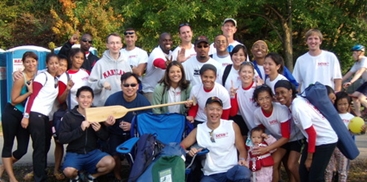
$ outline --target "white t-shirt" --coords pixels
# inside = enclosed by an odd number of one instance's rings
[[[355,117],[355,116],[349,113],[340,114],[339,112],[339,115],[341,118],[346,127],[348,128],[348,126],[350,122],[351,119]]]
[[[130,66],[136,67],[140,64],[147,63],[148,59],[148,55],[146,51],[138,47],[133,48],[135,49],[130,50],[126,50],[126,48],[120,50],[121,54],[124,54],[128,61]]]
[[[297,96],[293,101],[290,107],[291,112],[293,120],[296,125],[307,139],[308,141],[308,135],[305,130],[313,126],[316,131],[316,146],[320,146],[320,145],[336,143],[339,140],[337,135],[331,126],[329,122],[309,101],[304,98]]]
[[[235,145],[235,132],[233,128],[233,120],[226,120],[220,119],[220,125],[216,129],[212,130],[208,128],[206,123],[200,124],[197,127],[197,131],[196,138],[197,142],[200,147],[207,148],[210,152],[206,155],[206,159],[202,161],[203,165],[203,171],[204,175],[209,175],[226,172],[234,166],[237,165],[238,160],[237,159],[237,151]],[[215,142],[210,141],[211,135]]]
[[[290,133],[290,138],[289,142],[299,140],[303,138],[302,134],[299,129],[295,126],[291,120],[291,115],[288,108],[285,106],[281,105],[278,103],[273,103],[273,110],[270,116],[268,117],[265,116],[261,108],[259,107],[255,110],[254,115],[254,121],[255,125],[262,125],[266,128],[269,133],[277,139],[279,139],[282,137],[281,124],[288,121],[290,125],[289,131]]]
[[[228,65],[233,63],[231,59],[230,54],[229,54],[225,56],[220,56],[216,53],[214,54],[213,54],[212,58],[221,64],[223,68]]]
[[[177,102],[181,101],[181,91],[180,87],[178,87],[175,89],[172,87],[170,87],[168,91],[168,103]],[[168,109],[169,113],[180,113],[180,109],[181,105],[171,105],[173,106],[168,106]]]
[[[191,44],[191,48],[190,49],[186,49],[185,52],[185,58],[189,58],[193,56],[196,56],[196,52],[194,48],[194,44]],[[179,47],[176,47],[172,53],[173,60],[176,60],[177,62],[178,52],[182,50],[181,46],[177,46]]]
[[[207,118],[205,112],[205,105],[208,98],[211,97],[215,96],[221,99],[223,103],[223,110],[229,109],[231,108],[230,101],[230,97],[228,91],[221,85],[217,83],[215,83],[214,87],[211,91],[207,92],[204,89],[202,84],[197,85],[193,86],[191,91],[190,94],[190,98],[196,97],[195,98],[197,99],[198,109],[197,116],[196,114],[195,120],[202,122],[206,122]]]
[[[274,87],[276,83],[280,80],[288,80],[286,77],[281,74],[278,74],[278,75],[272,82],[269,77],[266,78],[265,83],[267,85],[272,89],[273,94],[275,94],[275,90]]]
[[[257,126],[254,122],[254,112],[257,107],[252,98],[253,98],[253,93],[256,87],[255,81],[251,87],[245,90],[242,86],[237,90],[237,102],[239,110],[239,111],[245,122],[249,130]]]
[[[265,79],[266,76],[265,71],[263,65],[257,65],[258,69],[259,69],[260,73],[258,73],[259,75],[260,74],[262,79]],[[257,71],[256,69],[256,74],[257,72]]]
[[[229,92],[232,85],[231,81],[233,82],[233,86],[234,88],[238,88],[241,87],[242,83],[240,78],[239,75],[238,70],[235,70],[232,64],[229,74],[228,72],[228,75],[225,84],[223,85],[228,91]],[[226,66],[219,71],[219,74],[216,80],[217,83],[222,84],[223,76]]]
[[[201,85],[202,83],[200,75],[200,71],[201,67],[205,64],[211,64],[215,66],[217,70],[217,72],[222,69],[221,68],[222,66],[218,62],[211,58],[206,62],[204,63],[198,61],[196,57],[197,56],[194,56],[184,62],[183,65],[185,71],[186,79],[190,81],[191,85]]]
[[[73,109],[78,103],[76,99],[76,94],[78,89],[83,86],[88,86],[88,82],[89,74],[83,69],[79,69],[77,72],[70,70],[67,71],[70,77],[70,78],[74,83],[74,84],[70,91],[71,97],[71,101],[70,108]],[[64,73],[60,76],[59,81],[59,82],[63,82],[66,86],[68,81],[67,75],[68,74]],[[66,103],[69,105],[68,97],[67,99],[66,97]]]
[[[214,54],[217,52],[215,46],[214,48],[214,44],[213,42],[210,46],[209,55]],[[232,46],[233,49],[236,45],[243,44],[235,40],[231,43],[229,43],[228,47]]]
[[[367,68],[367,57],[364,56],[360,61],[354,63],[354,64],[350,70],[352,73],[356,73],[360,68]],[[365,71],[362,75],[362,79],[365,81],[367,81],[367,71]]]
[[[154,60],[158,58],[161,58],[166,61],[168,59],[166,58],[171,58],[172,54],[171,50],[168,55],[164,53],[160,47],[161,46],[158,46],[152,51],[148,59],[146,73],[142,80],[143,92],[147,93],[152,92],[154,92],[154,89],[157,84],[159,80],[161,80],[164,75],[165,71],[165,69],[158,68],[153,65]]]
[[[328,51],[322,50],[321,54],[317,56],[311,56],[308,52],[299,57],[296,62],[293,73],[294,78],[301,84],[301,92],[311,84],[313,84],[317,81],[325,85],[329,85],[330,87],[334,88],[334,79],[341,79],[342,77],[339,60],[337,58],[334,53]]]

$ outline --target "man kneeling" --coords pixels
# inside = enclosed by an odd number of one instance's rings
[[[81,180],[78,173],[82,170],[88,172],[88,181],[95,181],[96,178],[102,175],[109,173],[114,168],[115,164],[114,159],[106,153],[99,150],[97,146],[97,139],[108,140],[108,132],[105,125],[97,122],[92,122],[86,121],[85,114],[85,109],[92,106],[94,95],[93,90],[87,86],[83,86],[77,90],[76,98],[77,96],[78,105],[69,112],[65,114],[60,124],[59,137],[60,143],[64,144],[68,143],[63,166],[65,176],[76,182]],[[112,116],[105,121],[111,126],[115,121]]]
[[[181,146],[185,149],[197,142],[199,147],[191,147],[189,153],[190,157],[194,155],[203,148],[207,148],[209,151],[203,164],[203,170],[204,176],[201,180],[201,182],[206,182],[210,181],[223,182],[231,181],[238,182],[245,182],[250,181],[250,177],[251,173],[247,166],[246,162],[247,154],[242,136],[238,125],[231,120],[223,120],[221,117],[223,110],[223,102],[217,97],[211,97],[206,100],[205,110],[207,117],[207,122],[200,124],[181,142]],[[237,155],[237,150],[239,151],[239,155]]]

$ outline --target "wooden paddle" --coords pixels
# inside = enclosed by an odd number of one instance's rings
[[[126,115],[127,113],[128,112],[156,108],[174,105],[184,104],[188,102],[193,102],[194,106],[196,103],[194,98],[193,100],[192,100],[177,102],[163,104],[155,105],[141,107],[133,108],[128,109],[123,106],[119,105],[111,106],[98,107],[86,108],[86,120],[90,122],[104,122],[108,117],[112,115],[116,118],[120,118]]]

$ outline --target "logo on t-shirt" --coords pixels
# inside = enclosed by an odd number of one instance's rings
[[[228,132],[224,133],[220,133],[215,135],[215,138],[218,139],[228,137]]]
[[[200,75],[200,70],[198,70],[194,69],[194,75]]]
[[[269,123],[271,125],[278,124],[279,123],[278,120],[274,119],[276,120],[270,120]]]
[[[318,66],[329,66],[329,62],[320,62],[319,61]]]

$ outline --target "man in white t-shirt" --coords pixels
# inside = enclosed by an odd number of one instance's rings
[[[334,53],[320,49],[323,37],[321,32],[316,29],[311,29],[306,32],[305,36],[309,51],[301,56],[297,58],[293,73],[294,78],[299,82],[298,90],[301,92],[311,84],[313,84],[317,81],[325,85],[329,85],[331,87],[337,92],[341,90],[342,77],[341,73],[340,64],[338,59]]]
[[[127,28],[124,33],[124,38],[126,46],[125,48],[120,51],[120,52],[126,56],[131,67],[133,72],[134,73],[139,76],[141,81],[141,76],[143,75],[146,68],[148,57],[148,55],[146,51],[138,47],[137,48],[135,44],[137,40],[137,38],[136,31],[132,28]]]
[[[210,57],[217,61],[224,67],[227,65],[232,64],[231,56],[230,55],[227,48],[229,44],[228,43],[228,39],[223,35],[219,35],[215,37],[214,46],[216,50],[216,53],[210,55]]]
[[[201,67],[205,64],[210,64],[214,65],[217,69],[218,70],[220,70],[222,66],[218,62],[211,58],[210,58],[208,53],[209,51],[209,42],[206,36],[199,36],[195,41],[195,50],[197,54],[189,59],[183,63],[183,66],[185,71],[186,79],[190,81],[192,86],[199,84],[203,84],[202,83],[200,76],[200,72],[199,74]]]
[[[223,22],[221,27],[222,33],[223,35],[227,37],[228,41],[228,52],[231,52],[234,47],[239,44],[242,44],[234,39],[234,34],[236,33],[237,29],[237,22],[235,19],[231,18],[226,18]],[[214,44],[213,42],[210,46],[210,54],[212,54],[216,53],[216,50],[214,46]]]
[[[172,45],[172,39],[170,34],[165,32],[160,35],[159,40],[159,46],[153,49],[148,59],[146,73],[142,80],[143,90],[144,95],[152,104],[154,88],[157,84],[159,80],[161,80],[164,75],[165,70],[167,65],[172,61],[172,53],[171,49]]]
[[[343,87],[348,87],[358,80],[361,76],[364,81],[364,83],[360,86],[355,91],[352,95],[354,108],[354,111],[357,116],[361,116],[360,108],[360,104],[362,104],[366,109],[367,105],[367,81],[367,57],[364,55],[365,51],[365,47],[362,45],[355,45],[351,50],[353,53],[353,58],[355,61],[354,65],[352,67],[347,74],[343,76],[342,81],[346,81],[349,78],[354,74],[354,75],[350,81],[344,83]]]
[[[192,39],[193,33],[191,28],[189,24],[187,23],[183,23],[179,25],[179,37],[181,40],[181,42],[179,46],[175,48],[173,52],[172,53],[173,60],[175,60],[182,63],[183,62],[184,62],[191,57],[196,55],[195,49],[194,48],[194,44],[192,44]]]

